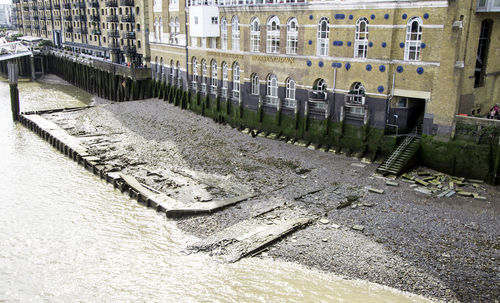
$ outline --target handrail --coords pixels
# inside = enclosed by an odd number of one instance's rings
[[[408,145],[413,141],[413,139],[417,137],[418,133],[418,127],[415,127],[413,130],[388,158],[384,162],[380,167],[381,170],[385,170],[389,168],[392,164],[399,156],[401,152],[405,150]]]

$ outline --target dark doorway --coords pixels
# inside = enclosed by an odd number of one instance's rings
[[[426,100],[424,99],[397,96],[393,102],[389,112],[389,124],[397,125],[399,135],[411,132],[416,126],[422,123],[423,119],[423,115],[425,111],[425,106]]]

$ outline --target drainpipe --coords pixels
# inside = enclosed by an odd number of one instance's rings
[[[185,16],[185,41],[186,39],[185,43],[186,63],[186,82],[187,80],[186,87],[187,92],[189,89],[189,69],[188,64],[189,60],[188,49],[189,41],[188,36],[189,38],[188,31],[188,16],[187,9],[189,8],[186,1],[185,6],[184,14]]]
[[[334,68],[334,72],[333,85],[332,91],[333,97],[333,104],[335,104],[335,94],[336,84],[337,68]],[[327,107],[328,111],[325,118],[329,119],[330,118],[330,114],[331,112],[330,107]]]
[[[396,131],[396,135],[398,135],[398,125],[390,124],[389,123],[389,117],[390,103],[394,97],[395,84],[396,76],[396,72],[394,72],[393,75],[392,80],[392,84],[391,93],[388,99],[387,98],[386,113],[386,126],[391,126],[395,127]]]

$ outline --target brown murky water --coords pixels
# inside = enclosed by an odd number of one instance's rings
[[[0,148],[0,166],[3,170],[0,178],[0,301],[69,302],[120,302],[124,301],[145,302],[396,302],[426,302],[426,299],[363,281],[345,280],[339,277],[307,269],[296,264],[256,259],[245,259],[235,264],[219,264],[203,254],[186,255],[182,250],[195,239],[178,230],[173,222],[131,200],[62,155],[24,127],[11,121],[8,84],[3,80],[0,84],[0,131],[2,144]],[[50,83],[20,82],[21,110],[43,109],[85,105],[91,102],[91,95],[73,87],[58,83],[57,79],[50,78]]]

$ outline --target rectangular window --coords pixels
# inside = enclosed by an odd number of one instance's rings
[[[195,16],[194,19],[194,24],[198,24],[198,16]]]
[[[201,40],[201,46],[202,48],[206,48],[207,46],[207,42],[206,44],[207,40],[206,42],[206,37],[202,37]]]
[[[212,17],[211,19],[211,23],[215,25],[219,24],[218,23],[218,17]]]
[[[408,99],[405,97],[400,97],[398,101],[397,107],[400,108],[407,108],[408,106]]]
[[[214,50],[217,46],[217,38],[215,37],[211,37],[210,40],[210,48],[214,48]]]

